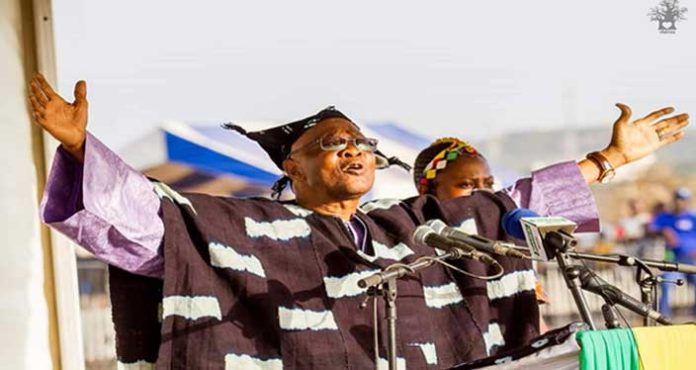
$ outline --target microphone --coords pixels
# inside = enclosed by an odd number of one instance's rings
[[[654,310],[648,305],[641,302],[612,285],[595,274],[588,269],[580,269],[580,273],[581,287],[585,290],[595,293],[603,297],[611,303],[616,303],[638,314],[652,319],[664,325],[672,325],[669,319],[663,316],[658,312]]]
[[[501,226],[506,233],[511,236],[517,239],[525,239],[525,236],[521,222],[521,218],[536,217],[540,217],[540,215],[533,211],[529,209],[523,208],[516,208],[504,214],[501,219]]]
[[[432,219],[425,223],[441,236],[461,242],[484,253],[521,258],[529,258],[529,256],[515,249],[517,247],[513,244],[495,240],[492,240],[479,235],[469,234],[455,228],[447,226],[442,220],[436,219]]]
[[[561,217],[541,217],[533,211],[523,208],[519,208],[508,212],[501,218],[501,226],[507,234],[515,238],[528,240],[527,241],[532,259],[543,261],[548,261],[548,257],[544,248],[540,248],[542,242],[548,233],[555,230],[559,234],[568,239],[573,239],[571,234],[574,229],[574,224],[570,221]],[[645,264],[663,271],[673,271],[692,274],[696,274],[696,265],[687,264],[648,259],[641,259]],[[597,261],[617,263],[621,265],[626,266],[622,261],[622,255],[598,255],[574,252],[568,255],[578,259],[585,259]],[[539,226],[539,220],[549,220],[560,219],[565,221],[554,226],[550,221],[545,225]],[[631,263],[627,266],[632,266],[635,264]],[[531,241],[529,235],[531,235]]]
[[[440,236],[430,227],[426,225],[421,225],[413,232],[412,239],[416,242],[425,244],[431,247],[446,250],[450,254],[442,258],[460,258],[465,257],[473,259],[489,265],[498,265],[502,273],[502,268],[494,258],[478,251],[471,247],[456,241]],[[407,274],[428,266],[432,264],[432,258],[426,259],[420,258],[408,265],[404,265],[399,263],[391,265],[384,270],[358,280],[357,285],[361,288],[366,288],[380,285],[393,279],[397,279]]]
[[[440,235],[428,225],[422,225],[417,227],[413,234],[413,241],[420,243],[425,244],[433,248],[441,249],[450,252],[460,253],[463,252],[467,254],[465,256],[489,265],[497,264],[497,261],[492,257],[484,253],[478,251],[470,246],[455,240]]]
[[[573,246],[576,242],[572,234],[578,226],[575,223],[563,217],[557,216],[550,216],[544,217],[539,215],[533,211],[523,208],[518,208],[504,214],[501,220],[501,226],[508,235],[518,239],[525,239],[529,248],[532,259],[543,261],[548,261],[550,257],[544,247],[544,241],[548,236],[554,239],[560,238],[570,241]]]

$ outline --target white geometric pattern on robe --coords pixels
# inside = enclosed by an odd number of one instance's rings
[[[505,341],[498,323],[492,322],[488,326],[487,330],[483,333],[483,337],[486,347],[486,351],[488,355],[491,355],[492,350],[496,347],[505,345]]]
[[[387,359],[383,358],[379,358],[379,360],[377,368],[379,370],[388,370],[389,368],[389,363]],[[404,358],[398,357],[397,358],[397,370],[406,370],[406,362]]]
[[[339,298],[359,295],[365,292],[366,288],[360,288],[357,283],[359,280],[369,276],[379,271],[379,270],[371,269],[373,270],[369,270],[354,272],[343,276],[335,277],[323,277],[327,295],[332,298]]]
[[[370,262],[372,262],[376,261],[378,257],[370,255],[361,251],[362,250],[356,250],[356,253],[361,257],[366,260]]]
[[[153,182],[154,190],[160,199],[166,198],[177,204],[182,205],[186,205],[192,210],[194,214],[198,214],[197,213],[190,200],[180,194],[174,190],[170,188],[167,184],[160,182]]]
[[[497,346],[504,346],[505,342],[500,329],[499,325],[496,323],[490,323],[487,330],[483,335],[483,338],[486,345],[486,351],[489,356],[493,348]],[[470,235],[478,235],[478,230],[475,219],[471,218],[463,221],[457,228],[461,231]]]
[[[333,314],[330,310],[318,311],[286,308],[282,306],[278,308],[278,313],[280,328],[286,330],[338,330]]]
[[[456,283],[452,282],[447,284],[439,286],[423,286],[424,297],[427,306],[434,308],[441,308],[445,306],[458,303],[463,301],[463,297]]]
[[[476,221],[473,217],[468,219],[464,220],[460,225],[456,227],[459,230],[465,233],[472,235],[478,235],[478,230],[477,226]]]
[[[176,315],[177,316],[181,316],[187,319],[194,320],[204,317],[213,317],[219,320],[222,318],[220,306],[216,297],[208,296],[168,296],[163,298],[162,304],[163,308],[163,318]]]
[[[279,309],[277,317],[280,319],[280,327],[284,330],[318,330],[325,331],[325,334],[333,336],[335,334],[330,334],[331,332],[338,333],[336,322],[336,319],[345,319],[337,317],[334,319],[333,315],[343,311],[337,311],[333,313],[329,311],[322,311],[326,309],[319,306],[312,305],[304,309],[298,309],[293,305],[286,305],[292,309],[283,307]],[[245,216],[259,220],[270,221],[263,224],[262,228],[271,226],[272,232],[266,232],[266,235],[254,229],[257,225],[251,225],[252,232],[249,232],[249,220],[244,220],[247,227],[246,232],[255,237],[263,236],[268,236],[277,240],[281,240],[282,241],[275,244],[263,240],[263,244],[254,245],[252,244],[248,246],[253,249],[244,249],[244,253],[252,253],[264,262],[268,261],[261,258],[266,256],[259,251],[259,253],[252,248],[259,246],[274,246],[283,247],[282,239],[287,235],[279,235],[277,228],[278,224],[276,221],[287,221],[288,218],[291,221],[296,221],[291,214],[292,211],[275,206],[275,211],[281,215],[276,218],[266,216],[267,213],[274,214],[271,212],[262,212],[256,213],[254,209],[252,209],[248,212],[238,213],[238,218],[242,218]],[[431,302],[428,306],[435,307],[445,307],[442,309],[453,310],[459,310],[462,305],[460,304],[455,308],[454,303],[464,300],[457,286],[452,289],[448,289],[447,284],[451,282],[446,275],[438,274],[423,280],[426,280],[427,285],[424,290],[429,289],[430,294],[424,293],[425,297]],[[427,361],[431,361],[425,357],[433,358],[426,352],[431,348],[428,346],[418,346],[424,357],[420,357],[420,354],[416,354],[415,352],[411,352],[412,355],[419,356],[414,358],[415,363],[423,364]],[[377,227],[381,227],[379,220],[392,213],[402,214],[401,209],[393,208],[385,212],[380,213],[377,224]],[[333,296],[343,296],[348,297],[355,292],[343,290],[340,287]],[[391,241],[383,244],[388,245],[392,243],[399,244],[399,239],[389,240],[393,234],[387,230],[387,238],[383,239]],[[308,222],[311,221],[313,226],[315,221],[316,223],[323,222],[319,217],[312,217],[307,219]],[[302,243],[314,243],[314,238],[302,240]],[[304,233],[301,235],[311,235],[311,233],[319,233],[319,230],[310,230],[310,232]],[[469,336],[472,340],[483,340],[479,337],[475,335]],[[400,367],[405,368],[405,360],[400,359]],[[341,305],[353,300],[346,300],[342,302],[336,301],[336,304]],[[259,354],[253,353],[253,349],[246,355],[255,356],[259,356]],[[301,247],[306,244],[292,244],[293,247]],[[435,341],[433,337],[434,345],[437,343],[437,347],[440,347],[439,339]],[[445,360],[442,352],[437,360]],[[378,365],[386,366],[386,361],[382,360]],[[483,352],[485,347],[480,346],[477,352]],[[270,274],[270,264],[264,273]],[[230,242],[228,241],[224,244],[235,245],[234,241]],[[252,219],[250,223],[262,224]],[[243,244],[239,244],[238,247],[247,247]],[[192,201],[197,201],[197,198],[191,197]],[[382,234],[381,232],[377,233],[378,239]],[[411,224],[405,224],[405,227],[411,227]],[[199,210],[203,212],[202,207],[198,206]],[[179,294],[189,294],[188,292],[178,293]],[[232,240],[240,235],[234,236],[233,234]],[[232,351],[235,349],[231,348],[226,351]],[[474,220],[467,220],[470,224]],[[200,290],[193,291],[200,294]],[[416,351],[417,349],[413,347],[412,351]],[[466,221],[461,223],[466,226]],[[261,357],[262,359],[266,359],[268,357]],[[324,228],[320,230],[324,233]],[[291,245],[291,243],[288,243],[284,245]],[[227,311],[227,306],[223,308]],[[383,356],[386,354],[382,353],[380,354]],[[243,240],[244,236],[245,235],[241,235]],[[336,276],[332,276],[333,278],[337,278]],[[299,315],[297,311],[301,311]],[[427,340],[426,343],[420,343],[423,344],[427,344]],[[442,351],[441,347],[436,349],[440,349]],[[286,361],[293,361],[289,359]],[[380,231],[380,229],[374,229]],[[466,230],[470,232],[472,230]],[[244,279],[248,278],[242,277]]]
[[[116,368],[118,370],[155,370],[155,364],[144,360],[137,360],[139,361],[128,363],[124,363],[120,361],[117,361]]]
[[[373,241],[373,248],[375,252],[375,256],[378,258],[394,260],[399,261],[409,256],[414,254],[414,251],[409,248],[406,244],[400,242],[391,248],[379,242]]]
[[[501,278],[487,282],[487,294],[489,299],[492,300],[512,296],[519,293],[529,291],[534,291],[536,283],[536,276],[534,270],[531,269],[516,271],[503,275]]]
[[[368,213],[374,210],[381,209],[388,209],[394,206],[402,203],[402,201],[398,199],[380,199],[378,200],[371,201],[360,206],[360,210],[366,213]]]
[[[438,361],[436,347],[434,343],[430,342],[424,343],[411,343],[408,345],[419,347],[424,357],[427,364],[432,365],[437,365]]]
[[[249,355],[229,353],[225,355],[225,370],[237,370],[241,369],[248,370],[283,370],[283,364],[281,359],[260,359]]]
[[[291,204],[283,204],[284,207],[289,211],[295,215],[301,217],[306,217],[312,214],[314,212],[310,210],[297,205]]]
[[[460,225],[455,227],[458,230],[470,235],[478,235],[478,230],[476,222],[474,218],[469,218],[462,221]],[[435,247],[435,252],[439,255],[445,254],[445,251]]]
[[[248,217],[244,217],[247,235],[251,238],[267,237],[274,240],[285,241],[294,238],[304,238],[310,235],[311,229],[309,225],[305,219],[301,218],[286,220],[277,220],[270,222],[256,221]]]
[[[267,277],[259,259],[252,255],[248,255],[240,254],[232,248],[216,242],[210,242],[209,245],[210,261],[212,266],[222,268],[228,268],[239,271],[245,271],[256,275],[263,278]]]
[[[371,262],[373,262],[380,258],[389,260],[400,261],[406,257],[414,254],[414,251],[409,248],[406,244],[400,242],[391,248],[386,245],[373,240],[372,244],[375,256],[370,255],[358,250],[357,253],[363,258]]]

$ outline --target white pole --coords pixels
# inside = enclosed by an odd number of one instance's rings
[[[27,103],[27,78],[35,67],[32,39],[33,31],[32,17],[28,12],[27,2],[20,0],[0,0],[0,97],[0,147],[2,151],[0,162],[2,173],[0,177],[0,233],[2,237],[0,265],[0,279],[2,283],[0,303],[0,367],[10,369],[50,369],[58,366],[57,343],[51,340],[51,334],[55,332],[55,323],[50,314],[53,310],[52,281],[48,280],[51,270],[51,261],[47,261],[38,214],[38,197],[43,167],[42,151],[36,148],[37,137],[31,125]]]
[[[58,327],[61,370],[73,369],[80,370],[84,369],[83,341],[82,335],[76,260],[73,243],[59,233],[51,230],[50,235],[51,252],[55,292],[55,299]],[[37,68],[54,86],[58,85],[57,80],[52,4],[52,0],[33,0],[33,13],[36,48],[35,51]],[[45,171],[49,170],[58,143],[49,135],[44,133],[43,140],[44,147]]]

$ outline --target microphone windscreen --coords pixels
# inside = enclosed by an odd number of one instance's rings
[[[438,219],[432,219],[428,221],[424,224],[432,228],[437,234],[441,234],[442,232],[447,226],[442,220]]]
[[[430,226],[426,225],[419,225],[415,230],[412,236],[413,240],[418,243],[427,244],[426,239],[426,237],[430,234],[436,234],[435,232]]]
[[[518,208],[505,213],[501,219],[501,226],[508,235],[513,237],[517,239],[526,239],[522,228],[521,219],[527,217],[540,217],[537,213],[529,209],[523,208]]]

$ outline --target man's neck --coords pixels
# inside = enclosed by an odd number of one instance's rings
[[[356,213],[360,200],[360,199],[354,199],[338,201],[319,201],[311,199],[304,199],[298,196],[297,203],[301,206],[320,214],[337,217],[347,222]]]

